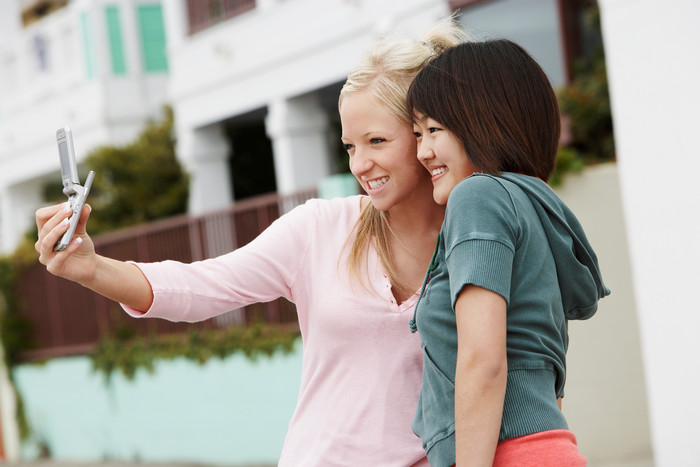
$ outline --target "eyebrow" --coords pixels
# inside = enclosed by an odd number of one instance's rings
[[[360,136],[361,139],[369,136],[375,134],[380,134],[384,133],[377,130],[371,130],[361,135]],[[341,139],[348,139],[347,137],[341,134]]]

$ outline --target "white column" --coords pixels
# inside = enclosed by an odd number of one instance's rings
[[[111,65],[110,52],[107,34],[105,10],[102,2],[92,2],[87,9],[89,15],[88,19],[89,23],[90,31],[92,35],[89,40],[93,40],[93,57],[97,81],[111,76]]]
[[[628,233],[649,404],[655,464],[659,467],[687,467],[700,465],[700,407],[695,400],[700,381],[700,302],[696,294],[700,281],[700,185],[697,179],[700,172],[700,153],[696,137],[700,123],[697,105],[700,101],[700,56],[697,49],[700,42],[700,3],[695,0],[676,0],[669,2],[646,0],[599,0],[607,63],[623,204]]]
[[[9,191],[7,187],[3,187],[0,191],[0,253],[8,253],[12,250],[14,243],[14,235],[12,222],[10,222],[12,211],[11,209],[12,205],[9,195]]]
[[[15,391],[10,380],[8,371],[4,363],[4,350],[0,345],[0,423],[2,435],[2,444],[5,451],[5,460],[9,462],[15,462],[19,460],[20,448],[20,443],[19,430],[17,424],[16,412],[17,404]]]
[[[317,95],[311,94],[300,97],[275,100],[269,104],[266,120],[266,131],[272,141],[277,185],[277,191],[281,194],[287,194],[316,186],[319,181],[330,174],[331,168],[328,135],[328,116],[321,106]]]
[[[181,46],[187,37],[188,24],[186,0],[169,0],[161,2],[163,10],[167,46],[169,50],[168,56],[171,56],[173,51]]]
[[[122,35],[127,71],[127,75],[131,77],[140,77],[142,73],[142,52],[139,39],[141,34],[138,27],[137,8],[137,4],[132,0],[123,0],[119,5],[119,9],[122,31]]]
[[[178,155],[190,176],[189,205],[189,212],[195,215],[223,208],[229,205],[232,201],[232,185],[228,159],[230,148],[221,124],[215,124],[203,128],[195,129],[179,129],[177,133],[178,137],[177,148]]]
[[[38,181],[30,181],[19,185],[3,187],[0,193],[0,223],[2,227],[0,251],[10,253],[15,249],[25,233],[29,231],[34,225],[35,221],[34,213],[38,207],[45,203],[42,196],[43,184]]]

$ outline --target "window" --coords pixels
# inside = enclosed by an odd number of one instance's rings
[[[112,72],[116,75],[126,75],[126,66],[119,11],[117,7],[113,6],[105,9],[107,31],[112,68]]]
[[[138,7],[138,17],[141,39],[142,56],[144,71],[148,73],[168,72],[168,63],[166,51],[166,41],[162,10],[161,5],[144,5]]]
[[[38,34],[33,37],[33,42],[34,50],[36,54],[37,62],[37,69],[41,72],[46,72],[48,69],[47,45],[45,37],[40,34]]]

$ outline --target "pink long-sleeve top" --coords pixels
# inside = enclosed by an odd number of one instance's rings
[[[154,296],[152,307],[145,313],[124,307],[134,317],[156,317],[176,321],[196,322],[250,304],[283,297],[296,304],[303,343],[302,376],[297,405],[290,423],[278,466],[428,466],[419,438],[410,430],[421,384],[422,356],[419,336],[410,333],[408,325],[418,294],[397,305],[388,278],[374,249],[370,247],[367,275],[363,284],[349,277],[346,258],[352,239],[347,240],[360,214],[361,196],[330,200],[311,200],[281,217],[249,244],[221,257],[190,264],[167,261],[159,263],[135,263],[150,281]]]

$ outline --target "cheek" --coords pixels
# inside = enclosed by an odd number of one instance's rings
[[[418,158],[412,155],[413,156],[405,158],[403,163],[406,170],[415,176],[421,178],[430,178],[428,173],[426,169]]]
[[[403,146],[402,144],[403,158],[405,163],[411,165],[421,164],[418,158],[418,146],[416,140],[412,136],[411,140],[407,141]]]

